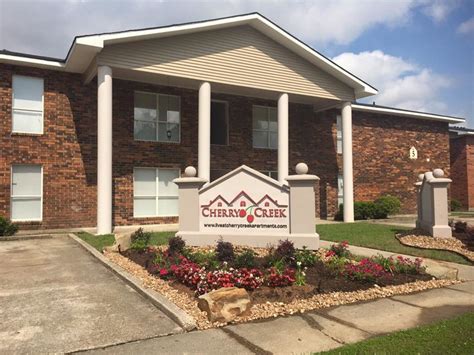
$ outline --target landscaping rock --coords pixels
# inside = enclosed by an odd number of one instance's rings
[[[106,251],[113,252],[123,252],[129,249],[130,249],[131,243],[131,233],[125,233],[123,234],[116,234],[115,237],[115,241],[113,245],[105,248]]]
[[[251,304],[249,295],[245,289],[234,287],[228,288],[221,288],[205,294],[199,297],[198,306],[200,310],[207,312],[208,319],[212,322],[218,321],[219,322],[230,322],[240,315],[245,315],[250,313]]]

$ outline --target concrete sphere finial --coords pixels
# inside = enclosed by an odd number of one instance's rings
[[[195,177],[197,173],[196,168],[195,168],[192,166],[188,166],[187,168],[186,166],[184,173],[186,177]]]
[[[418,176],[418,180],[421,181],[423,181],[424,177],[424,173],[420,173]]]
[[[444,175],[444,171],[441,169],[438,168],[433,170],[433,176],[436,178],[442,178]]]
[[[299,175],[307,174],[308,170],[309,170],[307,164],[301,162],[297,164],[295,168],[296,173]]]

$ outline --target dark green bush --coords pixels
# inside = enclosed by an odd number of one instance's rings
[[[399,199],[397,197],[389,195],[385,195],[380,197],[374,201],[374,203],[376,207],[376,211],[381,214],[384,215],[391,215],[395,214],[399,212],[401,207],[401,203]],[[381,218],[385,218],[387,217],[383,217]],[[376,218],[378,217],[373,217]]]
[[[398,199],[390,197],[390,199],[383,198],[379,199],[375,202],[366,201],[362,201],[354,202],[354,220],[380,219],[388,218],[389,211],[395,211],[398,205],[394,199],[398,200]],[[343,204],[341,204],[338,211],[333,219],[340,221],[344,220],[343,219]]]
[[[235,257],[235,261],[234,264],[236,268],[253,268],[256,266],[255,253],[253,250],[249,249],[245,249]]]
[[[369,202],[364,201],[360,202],[355,202],[354,205],[354,219],[356,220],[360,220],[373,219],[377,212],[376,209],[374,202]],[[380,217],[378,218],[382,218],[384,217]]]
[[[17,224],[13,223],[8,219],[2,216],[0,216],[0,237],[3,236],[10,236],[15,235],[19,228]]]
[[[233,261],[235,257],[234,250],[232,243],[223,241],[222,237],[217,243],[217,245],[215,251],[218,260],[222,262],[231,262]]]
[[[134,232],[131,236],[131,244],[130,248],[134,250],[142,251],[145,250],[149,243],[151,237],[151,233],[147,232],[146,232],[141,228],[138,229],[138,230]]]
[[[451,211],[460,211],[462,209],[462,205],[460,201],[455,199],[451,199],[450,203]]]
[[[168,244],[169,245],[168,250],[170,254],[182,254],[183,251],[186,245],[184,240],[180,237],[178,236],[174,236],[169,239]]]

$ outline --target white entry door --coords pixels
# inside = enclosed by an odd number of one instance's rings
[[[42,167],[39,165],[13,165],[12,170],[11,199],[11,219],[14,221],[42,221]]]

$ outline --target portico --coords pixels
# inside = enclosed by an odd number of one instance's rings
[[[312,106],[314,112],[334,108],[339,109],[342,119],[344,210],[344,221],[353,222],[352,120],[351,102],[357,98],[374,94],[376,90],[289,35],[274,24],[258,15],[247,15],[237,18],[212,21],[205,23],[180,26],[176,28],[138,31],[131,34],[89,36],[81,39],[82,46],[95,45],[98,50],[85,78],[86,83],[97,74],[98,85],[97,108],[98,131],[97,152],[97,234],[112,233],[113,199],[112,160],[113,100],[112,82],[114,78],[197,90],[197,132],[197,168],[198,177],[209,182],[211,177],[211,100],[214,93],[235,94],[275,101],[277,132],[266,133],[269,141],[274,142],[277,153],[277,165],[278,181],[284,184],[289,174],[290,141],[289,136],[289,103],[300,103]],[[180,48],[185,45],[190,46],[185,53]]]

